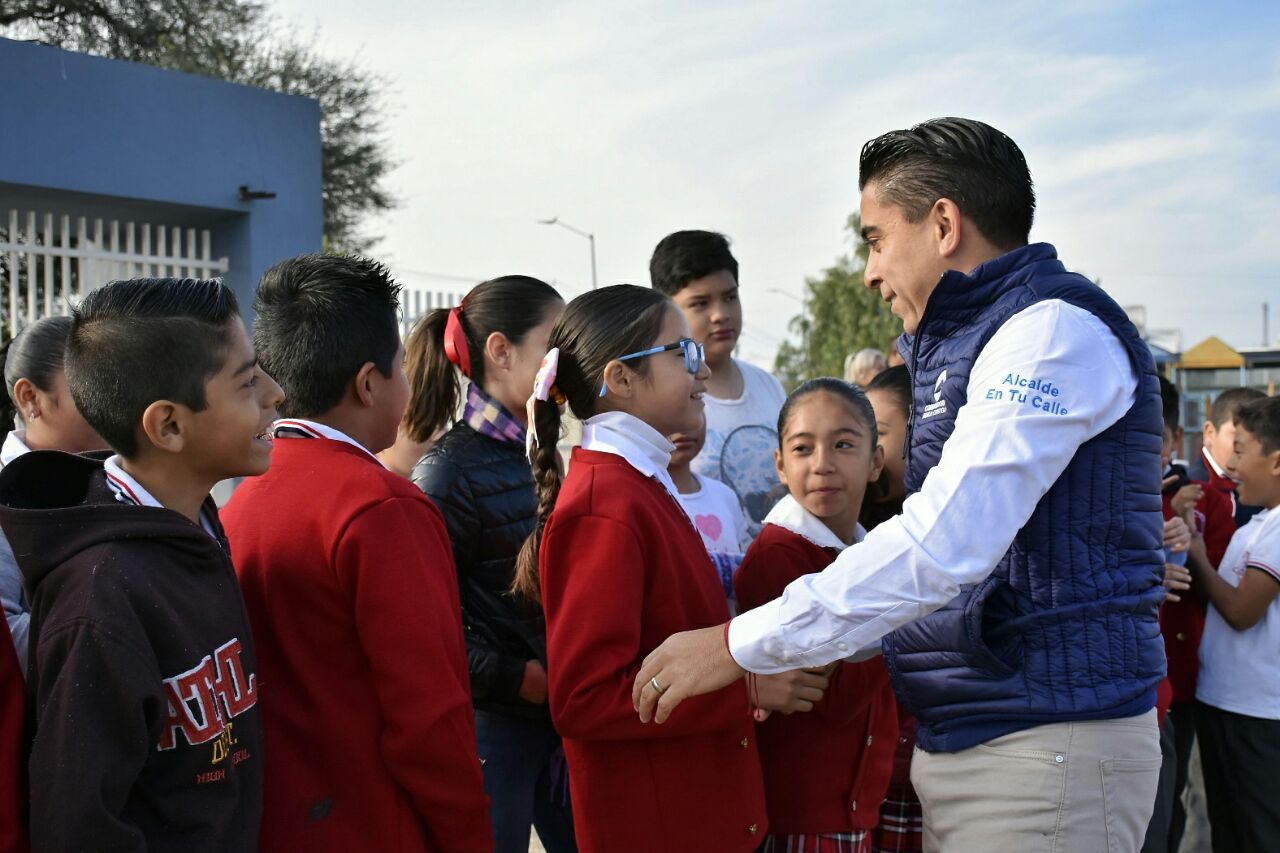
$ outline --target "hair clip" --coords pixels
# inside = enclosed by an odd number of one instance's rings
[[[471,374],[471,360],[465,332],[461,323],[461,315],[464,309],[463,304],[451,309],[448,316],[444,333],[444,346],[447,359],[459,368],[463,375],[470,378]]]
[[[526,454],[531,463],[535,451],[539,445],[535,416],[535,404],[539,401],[545,402],[552,401],[558,406],[563,405],[564,395],[555,387],[560,352],[559,348],[552,348],[545,354],[535,378],[533,392],[526,403],[526,410],[528,421],[526,432]]]

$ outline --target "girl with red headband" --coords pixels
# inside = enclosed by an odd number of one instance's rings
[[[561,741],[551,724],[547,698],[545,627],[539,607],[509,595],[518,550],[533,528],[537,505],[533,476],[525,455],[526,405],[553,324],[565,306],[557,292],[544,282],[525,276],[504,276],[477,285],[457,308],[432,310],[417,326],[407,342],[406,359],[412,394],[403,427],[408,437],[421,442],[449,428],[412,470],[412,480],[439,506],[446,520],[458,572],[478,741],[498,853],[527,853],[532,824],[549,853],[576,851]]]

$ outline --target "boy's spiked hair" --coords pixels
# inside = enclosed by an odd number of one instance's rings
[[[230,325],[240,311],[234,293],[218,279],[150,278],[114,281],[90,293],[73,312],[65,357],[65,371],[69,391],[82,416],[115,451],[126,458],[134,458],[139,451],[138,430],[145,410],[157,400],[167,400],[201,412],[207,405],[205,384],[222,368],[229,344]]]
[[[265,273],[256,291],[255,347],[263,369],[279,383],[287,396],[279,411],[283,417],[317,417],[340,403],[348,385],[364,364],[372,362],[382,375],[390,377],[399,344],[398,325],[398,296],[401,289],[385,265],[364,257],[312,254],[281,261]]]

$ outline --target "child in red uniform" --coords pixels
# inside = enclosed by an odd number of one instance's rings
[[[865,392],[875,414],[879,443],[884,453],[884,464],[879,480],[864,501],[860,517],[861,524],[869,531],[900,512],[905,498],[905,445],[911,406],[911,382],[908,369],[901,362],[885,369],[870,382]],[[899,705],[898,716],[899,728],[892,775],[873,835],[872,846],[873,853],[918,853],[923,850],[923,810],[910,779],[910,772],[917,722],[911,714]],[[897,354],[897,347],[890,347],[891,352]]]
[[[477,749],[454,563],[441,512],[411,483],[389,471],[372,455],[394,443],[409,394],[397,328],[397,290],[384,267],[362,258],[312,255],[284,261],[269,270],[258,287],[255,341],[263,364],[285,389],[270,475],[242,484],[225,511],[226,524],[260,656],[268,763],[261,842],[263,853],[381,851],[400,853],[480,853],[494,850]]]
[[[701,419],[706,376],[701,347],[690,339],[687,321],[671,301],[654,290],[619,284],[573,299],[551,333],[549,353],[529,404],[534,471],[539,491],[538,523],[517,564],[517,591],[542,598],[547,618],[549,695],[553,721],[563,736],[569,765],[577,840],[583,853],[647,853],[676,850],[746,853],[758,848],[768,827],[748,691],[743,681],[687,702],[663,725],[640,723],[632,702],[632,684],[645,656],[672,632],[721,624],[728,618],[725,594],[699,536],[679,504],[667,468],[674,445],[664,436],[696,429]],[[564,482],[556,447],[561,423],[560,400],[584,421],[582,446],[574,451]],[[803,707],[820,697],[826,678],[806,674],[783,707]],[[761,687],[762,704],[775,705],[766,696],[776,685]]]
[[[867,853],[892,771],[897,731],[896,705],[885,666],[878,657],[865,662],[833,664],[829,692],[810,715],[771,716],[759,725],[758,734],[771,830],[761,853]],[[832,377],[806,381],[789,396],[779,416],[776,467],[790,494],[774,507],[735,577],[736,594],[744,611],[775,599],[793,579],[825,569],[843,549],[866,535],[858,520],[867,486],[878,479],[883,462],[883,449],[878,446],[875,416],[865,394],[850,384]]]

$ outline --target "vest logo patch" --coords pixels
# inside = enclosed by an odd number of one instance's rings
[[[237,741],[232,735],[232,719],[253,707],[257,701],[256,675],[245,671],[241,658],[242,645],[238,638],[233,638],[202,659],[198,666],[164,680],[168,714],[157,748],[161,752],[176,748],[178,734],[191,746],[213,742],[214,754],[211,763],[219,763],[231,754]]]
[[[937,415],[945,413],[947,409],[946,401],[941,398],[941,390],[948,377],[947,371],[944,369],[936,379],[934,387],[934,401],[926,406],[923,410],[921,416],[922,420],[930,418]]]

